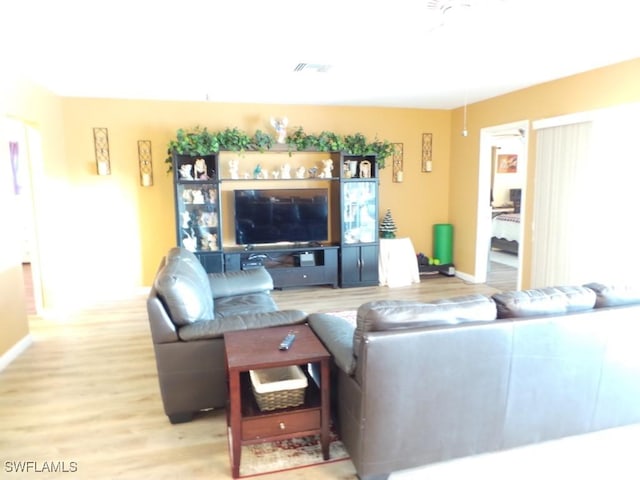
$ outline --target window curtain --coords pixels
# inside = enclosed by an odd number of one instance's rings
[[[593,281],[608,283],[637,283],[637,271],[640,266],[640,234],[637,227],[637,211],[640,206],[640,155],[633,145],[635,136],[634,128],[640,111],[637,107],[600,112],[590,121],[540,129],[537,133],[537,141],[532,258],[533,263],[531,283],[533,287],[587,283]]]

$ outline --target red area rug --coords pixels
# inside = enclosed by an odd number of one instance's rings
[[[345,460],[349,457],[342,443],[332,430],[330,440],[330,459],[325,461],[322,456],[320,441],[317,435],[251,445],[242,447],[240,470],[240,477],[248,477],[305,467],[319,464]]]

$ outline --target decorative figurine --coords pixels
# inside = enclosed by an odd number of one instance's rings
[[[291,177],[291,172],[290,174],[291,166],[288,164],[283,164],[281,168],[281,178],[284,179],[290,179]]]
[[[343,172],[344,178],[351,178],[351,173],[349,163],[348,161],[345,161],[343,165]]]
[[[276,142],[279,144],[286,144],[286,128],[288,124],[288,119],[285,117],[281,119],[271,117],[270,122],[275,130],[277,135]]]
[[[211,234],[209,238],[209,249],[212,250],[217,250],[217,234]]]
[[[253,171],[253,177],[254,179],[258,179],[262,178],[262,168],[260,164],[257,164]]]
[[[331,159],[324,159],[323,161],[322,159],[323,169],[323,178],[332,178],[333,162]]]
[[[190,164],[182,164],[179,170],[180,178],[186,180],[193,180],[192,171],[193,166]]]
[[[182,241],[184,248],[192,252],[196,250],[197,245],[197,241],[195,237],[193,237],[191,233],[187,232],[185,232],[185,236],[182,240]]]
[[[185,211],[183,212],[181,212],[182,224],[182,228],[188,229],[190,227],[189,222],[190,224],[190,216],[189,212]]]
[[[360,178],[370,178],[371,176],[371,164],[368,160],[364,160],[360,162]]]
[[[296,173],[296,178],[301,179],[305,178],[305,174],[306,170],[304,166],[301,166],[297,168]]]
[[[205,203],[204,196],[203,192],[199,190],[194,190],[192,191],[193,199],[193,204],[203,204]]]
[[[207,172],[207,165],[205,159],[201,158],[197,158],[194,163],[194,175],[196,179],[205,180],[209,179]]]
[[[271,172],[272,178],[277,179],[278,179],[280,175],[280,171],[278,170],[274,170]]]

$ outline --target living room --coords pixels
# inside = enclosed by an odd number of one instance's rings
[[[264,128],[272,115],[287,115],[293,124],[302,126],[308,131],[332,130],[347,133],[360,132],[403,144],[406,166],[403,183],[393,182],[391,167],[380,171],[380,210],[391,209],[400,234],[411,238],[417,251],[432,251],[431,224],[449,222],[456,226],[454,255],[457,271],[475,277],[480,130],[484,128],[522,120],[535,120],[631,103],[640,101],[640,60],[633,59],[451,109],[333,106],[108,99],[63,97],[24,80],[10,81],[1,92],[2,116],[22,123],[27,128],[28,146],[39,145],[41,154],[30,148],[38,245],[38,276],[41,313],[63,320],[78,309],[89,308],[148,289],[161,258],[175,242],[171,175],[166,173],[166,145],[177,129],[203,125],[216,129],[234,126],[248,130]],[[0,356],[24,351],[33,340],[36,349],[39,338],[29,339],[29,319],[25,313],[19,260],[16,256],[17,239],[5,235],[0,242],[2,305]],[[103,177],[95,174],[92,128],[102,126],[109,128],[113,174]],[[139,181],[136,145],[139,139],[150,140],[153,148],[154,186],[141,187]],[[523,287],[528,287],[533,267],[531,252],[533,233],[531,223],[524,231]],[[433,132],[433,170],[429,173],[421,172],[421,134]],[[528,197],[524,209],[531,211],[536,193],[532,184],[536,143],[529,143]],[[4,225],[13,225],[16,221],[12,198],[3,192],[1,212]],[[465,120],[469,135],[463,138],[459,133]],[[2,164],[9,165],[8,152],[1,151]]]

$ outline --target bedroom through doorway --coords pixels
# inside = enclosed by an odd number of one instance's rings
[[[522,208],[526,182],[529,122],[523,121],[510,124],[481,129],[479,181],[477,248],[476,257],[476,273],[477,281],[502,290],[521,289],[522,219],[524,212]]]

